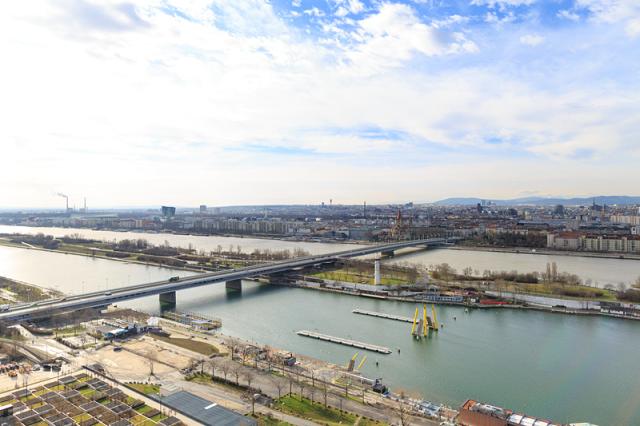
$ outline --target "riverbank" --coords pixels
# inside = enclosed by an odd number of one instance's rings
[[[50,249],[28,245],[13,243],[6,238],[0,237],[0,245],[3,246],[21,249],[55,253],[79,256],[90,258],[97,258],[101,259],[121,262],[127,264],[137,264],[147,266],[154,266],[163,268],[188,271],[202,273],[211,272],[211,271],[194,267],[180,266],[166,265],[153,262],[146,262],[133,259],[123,259],[97,254],[82,253],[75,251],[56,249]]]
[[[99,228],[83,228],[49,225],[45,227],[37,225],[24,225],[0,224],[2,226],[30,229],[52,228],[59,229],[66,229],[78,232],[84,231],[89,232],[93,231],[125,233],[134,233],[152,235],[183,236],[206,237],[214,237],[248,239],[272,240],[288,242],[305,243],[338,244],[369,245],[377,243],[361,240],[338,240],[330,238],[316,237],[312,237],[271,234],[245,234],[211,233],[183,232],[168,230],[123,229]]]
[[[295,287],[310,290],[314,290],[365,298],[412,303],[425,303],[439,305],[455,306],[467,309],[479,309],[483,310],[504,309],[529,310],[559,314],[582,316],[595,316],[629,320],[640,321],[640,311],[632,315],[613,313],[609,307],[604,311],[599,307],[599,300],[584,301],[588,306],[590,302],[595,309],[577,309],[555,303],[558,299],[535,295],[538,299],[549,299],[549,305],[529,303],[514,303],[513,301],[504,299],[498,303],[485,304],[476,302],[470,302],[469,299],[460,302],[444,300],[444,298],[430,297],[423,294],[411,296],[394,296],[385,291],[360,290],[356,287],[342,286],[338,283],[322,286],[315,282],[297,281],[279,285]],[[566,304],[571,300],[567,299]]]
[[[26,303],[44,300],[51,298],[63,296],[63,293],[53,289],[47,288],[0,276],[0,305],[19,303]]]
[[[629,260],[640,260],[640,255],[625,253],[602,253],[598,252],[570,251],[556,250],[544,248],[516,247],[498,247],[476,246],[459,245],[457,246],[449,246],[443,248],[453,250],[505,253],[522,254],[541,255],[566,256],[592,258],[595,258]]]

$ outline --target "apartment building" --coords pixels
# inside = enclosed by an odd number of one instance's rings
[[[599,235],[592,235],[575,232],[562,232],[560,233],[551,233],[547,234],[547,248],[559,250],[584,251],[597,252],[609,252],[632,253],[640,254],[640,235],[613,236]]]

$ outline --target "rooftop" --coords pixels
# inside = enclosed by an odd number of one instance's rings
[[[161,397],[162,404],[176,411],[196,420],[204,425],[227,426],[253,426],[258,425],[256,421],[234,412],[193,394],[185,391],[179,391],[168,395]],[[160,400],[160,398],[156,397],[154,399]]]

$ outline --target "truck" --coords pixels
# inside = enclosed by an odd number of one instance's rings
[[[387,386],[382,383],[382,379],[381,378],[377,378],[374,383],[372,387],[372,390],[377,393],[383,394],[383,395],[388,393],[388,389]]]

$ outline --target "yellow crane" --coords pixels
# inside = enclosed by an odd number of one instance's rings
[[[438,322],[436,313],[434,305],[432,303],[431,309],[432,313],[433,325],[433,329],[437,331],[440,327]]]
[[[423,324],[422,322],[423,330],[423,336],[427,336],[428,334],[428,328],[427,311],[426,304],[423,304]]]
[[[416,307],[414,316],[413,323],[411,331],[411,335],[415,335],[416,328],[418,324],[419,313],[419,309],[420,308]]]
[[[362,359],[357,368],[357,370],[360,370],[364,364],[367,358],[367,357],[365,354]]]
[[[434,330],[438,331],[441,327],[438,321],[436,312],[435,307],[432,303],[431,308],[431,318],[427,314],[427,306],[424,302],[422,312],[422,318],[420,315],[420,311],[419,307],[416,307],[414,315],[413,322],[411,330],[411,334],[417,338],[424,337],[428,335],[429,328]]]

